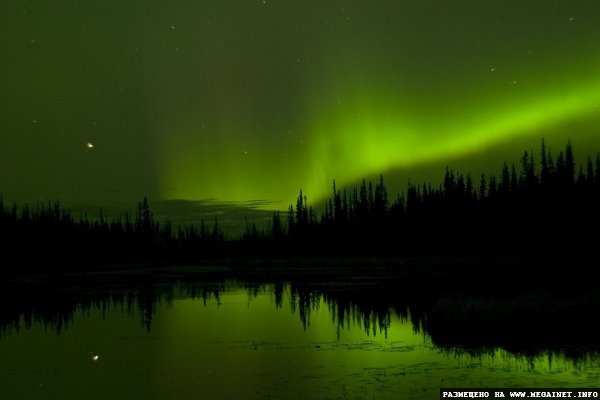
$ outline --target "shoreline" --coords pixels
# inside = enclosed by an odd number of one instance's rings
[[[20,273],[14,270],[4,276],[3,283],[49,282],[97,280],[111,282],[159,281],[244,279],[270,281],[292,280],[311,281],[355,280],[372,281],[409,281],[443,285],[479,284],[488,286],[508,284],[516,286],[563,285],[592,285],[595,278],[600,277],[600,257],[593,256],[551,255],[474,256],[464,257],[459,256],[379,257],[297,257],[293,258],[271,257],[238,258],[207,260],[197,263],[136,263],[99,265],[80,271],[63,271],[59,270],[27,273]]]

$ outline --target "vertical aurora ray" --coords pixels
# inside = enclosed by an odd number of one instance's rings
[[[543,92],[544,80],[524,94],[516,83],[507,82],[508,90],[522,92],[513,97],[506,94],[498,100],[494,94],[477,96],[475,101],[453,105],[450,99],[440,101],[441,111],[429,113],[428,118],[419,118],[409,113],[404,113],[401,104],[408,102],[394,94],[357,92],[355,98],[339,102],[333,99],[333,106],[306,118],[314,124],[306,126],[308,133],[303,141],[294,142],[293,156],[272,149],[291,145],[284,141],[266,145],[254,142],[243,148],[236,144],[236,139],[222,138],[195,151],[193,147],[175,150],[164,181],[182,189],[175,197],[205,196],[241,200],[264,197],[280,200],[293,199],[300,187],[314,199],[327,197],[333,178],[342,186],[369,175],[378,174],[393,168],[413,167],[422,164],[451,157],[467,156],[484,148],[525,135],[535,136],[536,140],[544,135],[545,130],[560,124],[583,117],[600,115],[600,82],[591,79],[583,84],[566,85],[547,93]],[[206,162],[201,172],[190,163],[203,153]]]
[[[259,11],[243,6],[253,19],[232,23],[219,20],[221,28],[201,28],[206,38],[185,39],[192,51],[204,54],[202,61],[185,64],[187,73],[170,79],[183,88],[187,83],[198,92],[188,90],[190,100],[174,105],[159,101],[153,108],[158,146],[162,197],[191,199],[208,198],[237,201],[263,198],[280,202],[283,209],[302,187],[313,202],[328,196],[333,178],[341,186],[355,182],[363,177],[460,157],[464,158],[515,139],[529,137],[536,142],[550,130],[562,128],[561,138],[575,140],[586,133],[568,131],[569,122],[599,116],[600,81],[597,77],[600,61],[595,50],[600,33],[591,16],[595,7],[582,1],[565,6],[555,2],[507,3],[495,2],[483,6],[467,1],[442,6],[436,2],[384,2],[367,5],[353,1],[327,3],[268,3]],[[475,164],[470,171],[480,172]]]
[[[308,179],[307,192],[325,196],[333,178],[342,185],[354,182],[362,177],[381,173],[392,168],[411,167],[433,161],[459,157],[520,136],[533,135],[538,139],[543,136],[545,130],[565,122],[588,116],[600,116],[600,82],[592,82],[579,90],[569,89],[536,98],[532,96],[520,99],[519,104],[478,110],[476,104],[471,106],[475,111],[469,112],[469,106],[453,120],[444,120],[432,113],[431,120],[412,125],[406,122],[410,120],[388,110],[381,112],[373,112],[372,108],[366,107],[347,112],[347,116],[341,115],[316,130],[314,136],[316,142],[312,153],[312,174]],[[481,98],[484,103],[489,99]]]
[[[0,43],[5,51],[0,67],[6,85],[0,96],[0,191],[10,200],[33,202],[58,197],[65,203],[135,202],[146,193],[153,199],[218,199],[226,201],[261,199],[279,202],[284,209],[302,188],[312,203],[328,195],[333,178],[339,186],[381,173],[398,177],[387,185],[401,190],[407,182],[399,180],[403,171],[457,160],[474,174],[482,171],[481,154],[494,150],[496,159],[513,159],[528,137],[534,145],[551,130],[557,142],[586,143],[592,153],[600,146],[600,136],[594,134],[600,100],[599,3],[588,0],[496,0],[482,1],[330,0],[246,0],[154,3],[132,0],[125,3],[112,0],[97,4],[65,0],[61,4],[9,2],[0,6]]]

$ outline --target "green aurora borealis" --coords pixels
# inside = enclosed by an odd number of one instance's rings
[[[0,43],[4,52],[0,66],[4,88],[0,93],[0,190],[7,198],[28,201],[57,197],[69,202],[85,201],[136,200],[145,194],[160,199],[218,199],[231,202],[261,199],[280,202],[284,210],[302,187],[312,200],[327,196],[334,177],[341,186],[365,177],[407,170],[458,160],[476,174],[492,168],[485,160],[514,159],[523,149],[536,146],[543,135],[555,149],[572,139],[577,153],[600,151],[600,74],[600,3],[592,0],[330,1],[116,1],[88,2],[66,1],[9,1],[0,5]],[[400,191],[407,181],[398,179],[390,184]],[[427,177],[437,183],[438,176]]]

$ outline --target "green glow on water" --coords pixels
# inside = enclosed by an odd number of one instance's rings
[[[326,398],[341,396],[375,397],[385,399],[412,397],[425,399],[436,397],[440,387],[591,387],[600,369],[600,360],[592,358],[575,363],[555,353],[530,357],[516,356],[500,349],[474,356],[467,353],[447,352],[434,347],[426,336],[415,331],[411,323],[392,314],[386,335],[377,330],[375,335],[365,332],[364,321],[350,319],[347,325],[339,329],[323,299],[310,312],[309,323],[304,330],[298,312],[291,313],[289,293],[284,293],[282,308],[276,308],[271,293],[268,289],[251,298],[245,291],[232,288],[221,295],[219,304],[213,297],[205,306],[202,301],[182,298],[159,304],[151,331],[147,332],[140,326],[137,316],[129,317],[123,312],[111,310],[103,318],[101,310],[77,314],[72,324],[58,336],[36,324],[29,329],[11,333],[0,341],[0,378],[8,398],[84,398],[93,399],[141,397],[151,399],[178,398],[263,398],[294,394],[302,398]]]

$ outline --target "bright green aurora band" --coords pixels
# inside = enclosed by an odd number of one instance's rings
[[[541,137],[547,137],[554,150],[573,140],[577,156],[600,149],[600,103],[599,2],[589,0],[385,1],[248,0],[147,3],[140,0],[87,4],[66,0],[58,4],[22,2],[1,6],[1,42],[8,53],[0,66],[8,87],[0,96],[1,113],[0,190],[16,198],[106,199],[137,200],[143,193],[161,199],[217,199],[227,201],[272,200],[285,209],[301,187],[313,202],[328,196],[333,178],[340,187],[370,177],[461,160],[475,175],[491,167],[482,161],[487,153],[512,162],[525,147],[536,148]],[[402,191],[407,180],[387,183]],[[438,175],[427,178],[437,184]]]
[[[300,45],[295,62],[280,81],[283,101],[294,103],[290,113],[295,114],[288,122],[275,110],[272,116],[256,105],[269,90],[260,86],[246,92],[238,87],[228,89],[246,96],[242,99],[232,97],[225,99],[211,137],[219,137],[222,132],[251,135],[245,149],[235,147],[236,140],[219,139],[209,146],[216,152],[202,161],[192,149],[204,143],[205,137],[181,133],[191,141],[163,153],[162,178],[166,195],[185,198],[215,197],[239,200],[254,198],[292,199],[300,187],[313,198],[328,196],[333,178],[342,185],[395,168],[411,167],[452,157],[465,156],[518,136],[530,135],[536,143],[550,128],[578,118],[599,115],[600,91],[600,58],[592,44],[586,15],[579,10],[576,18],[557,9],[541,16],[535,7],[511,6],[485,12],[489,4],[478,5],[474,2],[444,5],[436,2],[415,6],[387,4],[381,7],[354,2],[353,13],[342,14],[328,22],[326,14],[314,22],[316,33],[310,34],[310,21],[304,21],[306,38],[297,33],[298,26],[291,23],[269,27]],[[273,46],[283,53],[271,53],[266,67],[274,68],[289,51]],[[245,74],[243,61],[232,73],[236,78],[223,85],[238,85]],[[229,115],[227,101],[238,101],[243,114]],[[403,7],[419,14],[416,22],[403,13]],[[447,20],[441,20],[444,11],[456,10]],[[576,139],[577,132],[567,130],[565,138]],[[220,85],[209,97],[220,98]],[[303,82],[289,89],[287,81]],[[468,20],[457,7],[472,14]],[[547,9],[553,6],[539,2],[538,7]],[[271,118],[285,126],[272,126]],[[272,143],[264,143],[264,137],[272,138]],[[431,11],[434,22],[425,17]],[[600,39],[598,28],[593,33]]]
[[[219,170],[213,183],[209,176],[200,179],[195,154],[186,154],[183,149],[165,154],[163,182],[166,188],[173,186],[177,189],[164,193],[179,198],[221,197],[242,201],[257,197],[274,199],[293,198],[299,187],[305,188],[305,192],[317,197],[328,196],[332,178],[342,185],[354,182],[363,177],[380,173],[394,167],[405,167],[470,153],[522,134],[541,133],[544,129],[575,118],[598,112],[597,105],[600,101],[600,83],[538,96],[539,90],[509,106],[491,105],[484,96],[481,100],[486,106],[474,104],[452,118],[433,112],[429,120],[413,122],[410,116],[403,116],[400,110],[388,110],[385,104],[376,107],[377,98],[371,103],[366,95],[351,104],[326,115],[315,114],[316,125],[307,133],[305,156],[298,160],[279,160],[279,164],[273,169],[271,154],[262,149],[252,149],[261,155],[250,160],[236,154],[230,158],[210,159],[208,166],[200,166],[200,171]],[[397,104],[389,97],[381,96],[392,104]]]

